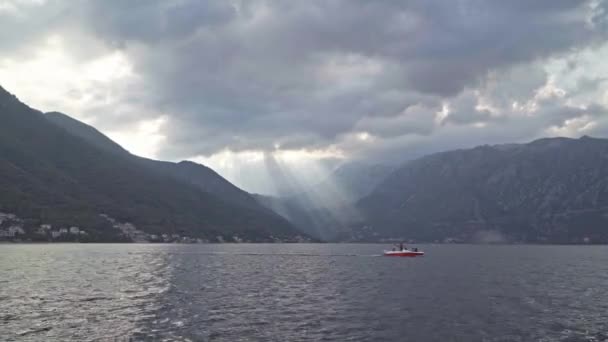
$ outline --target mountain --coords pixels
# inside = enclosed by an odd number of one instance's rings
[[[125,155],[129,155],[130,153],[120,145],[116,143],[93,127],[83,123],[65,114],[58,112],[50,112],[45,114],[45,118],[57,125],[63,128],[70,133],[79,137],[85,140],[96,147],[108,152]]]
[[[375,188],[379,184],[393,171],[395,170],[396,166],[391,164],[373,163],[368,163],[359,161],[345,163],[337,167],[332,173],[329,178],[317,186],[318,189],[325,189],[332,186],[342,190],[350,199],[353,203],[371,193]]]
[[[439,153],[408,162],[388,176],[370,195],[360,200],[356,205],[366,218],[353,226],[355,239],[374,240],[389,238],[425,241],[449,240],[460,241],[550,242],[555,243],[592,242],[608,242],[608,140],[585,137],[579,139],[557,138],[542,139],[526,144],[487,146]]]
[[[80,137],[99,148],[132,160],[153,171],[186,183],[194,186],[206,192],[214,195],[227,202],[259,211],[268,214],[268,210],[260,205],[250,194],[237,187],[222,177],[212,169],[203,165],[188,161],[184,161],[177,163],[154,160],[133,155],[99,131],[93,127],[70,117],[64,114],[56,112],[50,112],[45,115],[46,118],[55,124],[63,128],[72,134]]]
[[[338,241],[349,236],[349,228],[347,224],[360,217],[354,205],[357,201],[371,192],[395,167],[387,164],[370,164],[362,162],[348,162],[339,166],[325,179],[319,183],[303,189],[293,195],[280,197],[256,195],[258,201],[278,214],[286,218],[301,230],[310,235],[325,241]]]
[[[255,197],[259,203],[281,216],[289,220],[293,225],[306,234],[322,241],[340,241],[343,236],[349,236],[348,232],[342,232],[347,228],[343,223],[342,217],[350,223],[351,217],[342,216],[346,213],[353,214],[348,210],[342,210],[337,207],[329,207],[325,208],[318,204],[311,204],[312,199],[305,199],[297,197],[279,197],[255,194]]]
[[[200,188],[153,170],[112,142],[101,137],[94,141],[82,135],[96,133],[91,130],[75,135],[67,125],[74,124],[61,115],[53,114],[54,119],[50,120],[42,113],[30,108],[0,87],[0,198],[0,212],[15,214],[31,225],[46,223],[56,226],[78,226],[90,232],[89,237],[92,241],[119,240],[124,237],[124,231],[117,222],[128,223],[149,234],[171,234],[209,240],[233,240],[233,236],[250,241],[272,241],[276,238],[285,240],[296,239],[301,235],[288,221],[264,208],[257,210],[225,200]],[[186,164],[179,167],[189,170],[193,165]],[[63,126],[56,123],[63,120]]]

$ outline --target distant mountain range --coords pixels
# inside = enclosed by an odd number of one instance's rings
[[[327,241],[376,241],[409,240],[431,242],[603,243],[608,243],[608,140],[586,137],[578,139],[558,138],[539,139],[530,143],[488,146],[437,153],[398,165],[367,164],[363,161],[343,164],[325,180],[285,197],[252,195],[235,186],[206,166],[187,161],[176,163],[152,160],[133,155],[94,128],[63,114],[55,112],[44,114],[25,105],[0,87],[0,239],[20,233],[41,240],[57,235],[59,240],[118,241],[156,239],[162,241],[308,241],[312,237]]]
[[[479,147],[434,154],[406,163],[391,174],[368,195],[357,202],[356,206],[364,218],[353,226],[352,237],[357,240],[406,239],[425,241],[564,243],[608,243],[608,140],[583,137],[579,139],[557,138],[540,139],[527,144],[516,144]]]
[[[537,140],[530,143],[487,146],[437,153],[404,163],[398,167],[357,163],[337,169],[329,179],[297,195],[283,198],[258,196],[260,202],[290,220],[301,229],[324,240],[335,241],[395,241],[525,243],[608,243],[608,140],[588,137],[578,139],[560,138],[549,138]]]
[[[138,230],[154,236],[166,235],[211,241],[294,241],[307,238],[297,230],[287,220],[262,206],[247,193],[239,189],[205,166],[189,162],[173,163],[150,160],[132,155],[92,127],[59,113],[44,114],[26,105],[0,87],[0,190],[0,212],[20,217],[27,233],[40,225],[77,226],[87,230],[89,241],[119,241],[128,239],[118,222],[133,224]]]
[[[361,218],[354,205],[359,199],[366,196],[395,169],[395,165],[359,162],[348,162],[338,166],[327,178],[311,186],[301,188],[300,191],[288,196],[271,196],[255,195],[259,202],[288,219],[301,230],[324,241],[339,241],[350,238],[350,229],[349,224],[354,220]]]

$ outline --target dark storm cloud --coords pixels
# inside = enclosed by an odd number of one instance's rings
[[[535,118],[522,118],[512,111],[513,103],[531,102],[537,91],[548,82],[549,76],[539,63],[600,44],[606,39],[606,2],[578,0],[417,0],[407,1],[323,0],[300,1],[282,0],[152,1],[92,0],[71,5],[68,23],[100,41],[127,54],[141,80],[137,90],[141,119],[163,112],[169,117],[162,132],[167,137],[159,154],[167,159],[212,154],[224,149],[239,150],[287,148],[321,148],[332,145],[372,150],[410,140],[410,136],[434,137],[445,130],[445,138],[435,140],[446,146],[484,137],[469,125],[484,123],[490,128],[508,124],[508,132],[520,130],[534,134],[573,114],[563,107],[536,111]],[[358,132],[367,132],[377,138],[375,147],[345,140]],[[439,121],[437,116],[447,102],[452,112]],[[495,129],[496,140],[516,137]],[[472,130],[473,135],[449,132]],[[580,86],[602,86],[599,82]],[[549,104],[562,107],[564,101]]]
[[[141,42],[149,44],[153,44],[166,39],[184,39],[200,28],[206,27],[210,28],[230,20],[234,15],[235,10],[228,1],[178,1],[144,0],[125,1],[121,0],[94,0],[88,2],[82,10],[85,19],[90,21],[93,30],[102,37],[114,43],[125,44],[129,42]]]
[[[39,41],[45,34],[61,25],[61,19],[69,9],[69,4],[55,1],[44,6],[37,5],[33,2],[8,0],[4,2],[0,1],[0,54],[4,56],[10,55],[13,56],[28,52],[32,53]]]

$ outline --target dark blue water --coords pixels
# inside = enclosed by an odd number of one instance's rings
[[[377,257],[384,245],[119,245],[0,245],[0,341],[85,341],[89,340],[180,341],[542,341],[608,341],[608,246],[480,246],[446,245],[422,246],[427,253],[426,257],[411,259]]]

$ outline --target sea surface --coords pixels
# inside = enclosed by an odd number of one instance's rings
[[[0,246],[0,341],[9,341],[370,341],[608,341],[608,246],[542,246],[422,245],[427,255],[421,258],[390,258],[378,256],[386,245],[312,244],[138,245],[134,244],[9,244]]]

